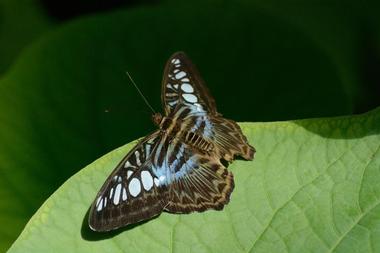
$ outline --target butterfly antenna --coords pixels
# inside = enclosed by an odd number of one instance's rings
[[[151,106],[146,98],[136,84],[132,78],[128,71],[126,71],[126,73],[129,78],[131,82],[134,86],[144,101],[148,106],[154,114],[156,113],[152,106]]]

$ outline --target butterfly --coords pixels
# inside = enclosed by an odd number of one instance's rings
[[[220,210],[228,203],[234,187],[233,174],[225,168],[226,163],[231,162],[235,156],[240,156],[247,160],[252,160],[255,152],[254,148],[249,145],[239,126],[233,121],[222,117],[217,111],[215,101],[210,94],[198,72],[184,52],[177,52],[171,56],[167,62],[164,72],[161,97],[165,113],[163,117],[160,113],[153,114],[152,119],[159,129],[142,139],[120,162],[104,183],[92,204],[89,215],[89,227],[95,231],[108,231],[154,217],[165,211],[173,213],[188,213],[196,211],[200,212],[210,209]]]

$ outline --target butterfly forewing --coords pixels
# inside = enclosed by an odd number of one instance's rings
[[[207,112],[212,114],[216,114],[216,108],[215,101],[210,94],[196,68],[182,51],[172,55],[167,62],[164,73],[162,84],[162,103],[163,103],[166,115],[170,115],[177,106],[186,106],[190,108],[193,113],[200,112]]]
[[[98,231],[106,231],[147,219],[159,214],[163,209],[166,204],[164,186],[159,187],[157,179],[152,171],[152,164],[150,158],[158,143],[160,138],[159,132],[156,132],[141,141],[131,150],[110,175],[101,189],[92,205],[89,220],[89,224],[92,229]]]

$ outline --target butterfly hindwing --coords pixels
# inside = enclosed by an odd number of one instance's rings
[[[189,144],[173,142],[173,146],[178,145],[180,148],[170,147],[170,149],[177,149],[178,153],[170,154],[176,156],[174,159],[169,157],[167,162],[168,166],[173,173],[173,179],[168,188],[168,203],[165,207],[166,211],[177,213],[187,213],[196,211],[201,212],[211,208],[214,209],[222,209],[224,205],[229,202],[230,195],[234,187],[233,176],[220,162],[219,160],[209,156],[205,153],[196,152]]]
[[[92,205],[89,218],[89,224],[92,229],[96,231],[107,231],[153,217],[161,213],[167,202],[165,196],[165,186],[158,186],[157,179],[152,171],[152,164],[150,160],[150,156],[159,141],[160,136],[159,132],[156,132],[141,141],[131,150],[110,175],[101,189]]]
[[[225,118],[219,117],[210,117],[210,121],[212,122],[212,141],[216,147],[215,151],[218,155],[217,156],[229,162],[233,160],[235,156],[240,156],[247,160],[252,160],[254,156],[255,150],[248,142],[241,129],[237,123],[231,120]]]

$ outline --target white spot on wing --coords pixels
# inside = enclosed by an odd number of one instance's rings
[[[172,72],[176,73],[179,72],[179,69],[176,69]]]
[[[109,196],[109,198],[112,198],[113,193],[114,189],[115,188],[111,188]]]
[[[123,166],[126,168],[131,167],[135,168],[136,166],[131,165],[129,161],[126,161],[125,165]]]
[[[179,84],[178,86],[178,84],[175,84],[173,85],[175,89],[178,89]]]
[[[173,58],[171,62],[171,63],[178,64],[180,63],[179,59],[175,58]]]
[[[150,154],[151,145],[150,144],[146,144],[145,147],[146,156],[149,156]]]
[[[159,184],[159,180],[156,178],[154,178],[154,183],[158,188]]]
[[[172,107],[177,104],[177,101],[172,101],[170,102],[167,103]]]
[[[133,173],[133,171],[132,170],[128,170],[127,173],[127,179],[129,179],[129,178]]]
[[[113,203],[116,205],[118,205],[120,200],[120,198],[121,190],[122,186],[120,182],[116,187],[115,192],[113,199]]]
[[[187,78],[182,78],[181,81],[184,82],[188,82],[191,81]]]
[[[186,74],[186,73],[182,71],[181,71],[175,75],[175,77],[177,80],[182,78],[187,75]]]
[[[137,166],[141,166],[140,155],[139,151],[137,149],[135,152]]]
[[[148,191],[152,188],[153,184],[153,179],[149,171],[144,170],[144,171],[141,172],[141,179],[143,186],[146,191]]]
[[[127,195],[126,190],[123,186],[122,196],[122,200],[125,201],[127,199]]]
[[[115,181],[121,182],[121,177],[116,175],[116,176],[113,177],[113,181],[114,181],[117,182]]]
[[[184,83],[181,85],[181,89],[185,92],[188,93],[192,93],[194,90],[192,86],[188,83]]]
[[[141,186],[140,182],[137,178],[133,178],[129,183],[128,189],[129,189],[130,194],[134,197],[135,197],[139,194],[141,190]]]
[[[161,175],[158,180],[159,180],[160,185],[162,182],[163,184],[166,178],[165,176]]]
[[[99,202],[97,206],[97,210],[98,212],[102,210],[103,206],[103,199],[100,197],[99,196],[98,202]],[[100,198],[100,203],[99,201]]]
[[[188,102],[192,103],[196,103],[198,100],[196,96],[192,94],[182,94],[183,98]]]
[[[102,196],[98,197],[96,204],[96,206],[98,206],[102,198],[100,197]]]
[[[195,106],[197,111],[199,112],[203,112],[204,111],[202,105],[201,105],[198,103],[194,103],[194,107]]]

